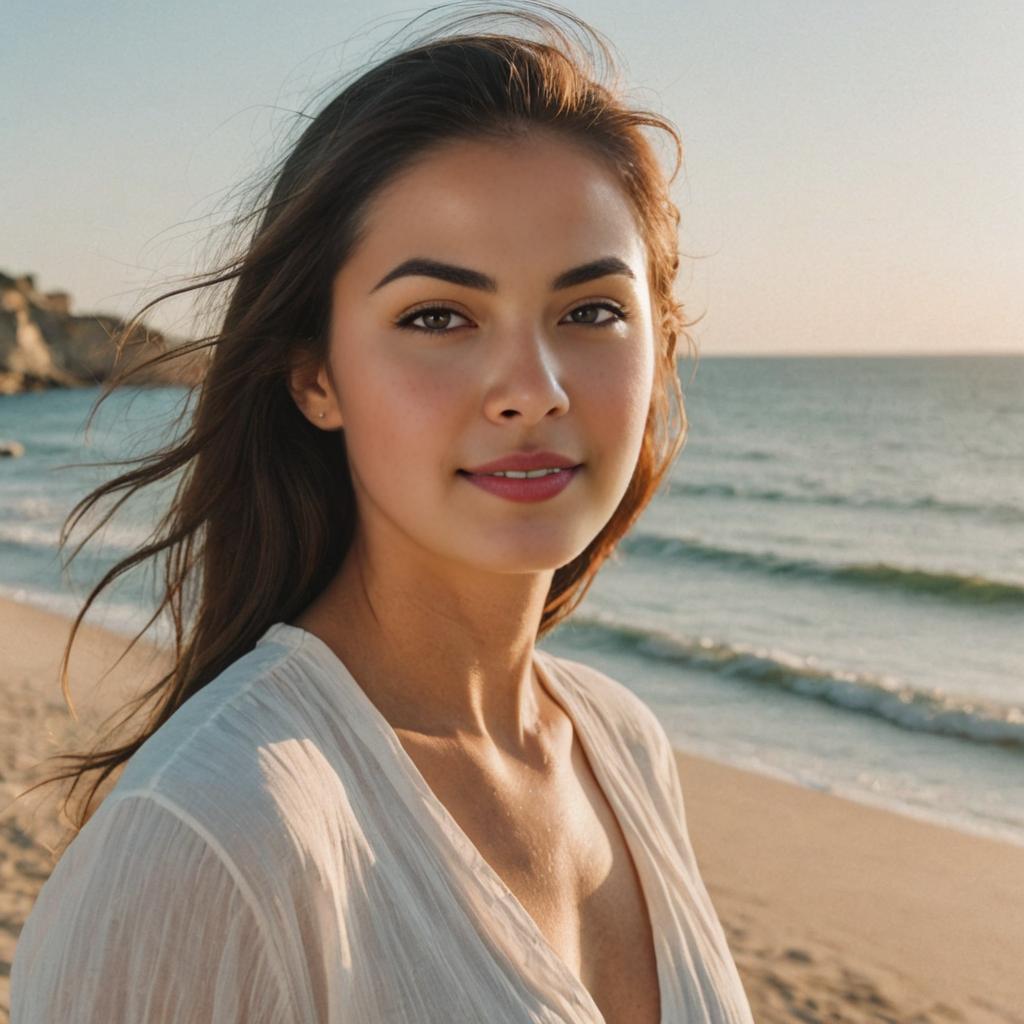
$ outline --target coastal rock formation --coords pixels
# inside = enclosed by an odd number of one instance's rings
[[[65,292],[39,293],[33,275],[10,276],[0,271],[0,395],[54,387],[92,386],[108,379],[115,370],[135,366],[182,343],[155,330],[139,326],[129,335],[118,360],[115,339],[126,325],[117,317],[105,314],[71,314],[71,297]],[[139,385],[193,384],[201,379],[204,363],[202,356],[189,355],[146,370],[130,379],[128,383]]]

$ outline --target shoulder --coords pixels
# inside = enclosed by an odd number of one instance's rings
[[[273,684],[291,652],[276,645],[256,646],[237,659],[187,700],[156,730],[149,736],[127,763],[113,794],[131,791],[160,792],[169,797],[181,794],[182,786],[201,780],[219,787],[238,780],[238,769],[252,765],[250,759],[258,744],[275,733],[281,716],[288,709]],[[224,772],[229,765],[235,771]]]
[[[622,746],[646,774],[663,772],[665,758],[671,755],[671,746],[663,726],[655,713],[645,701],[623,683],[591,665],[538,650],[543,665],[567,689],[588,718],[589,723],[601,730],[609,741]]]
[[[649,802],[656,828],[666,830],[693,870],[693,855],[688,836],[684,798],[676,752],[661,722],[651,707],[629,688],[603,671],[577,661],[545,655],[543,666],[565,687],[584,721],[584,726],[597,745],[592,752],[603,758],[614,758],[638,797]]]
[[[298,818],[309,824],[317,818],[308,813],[320,767],[317,757],[315,682],[312,669],[285,645],[271,643],[259,645],[236,660],[189,699],[143,743],[129,761],[102,806],[129,799],[157,805],[184,821],[215,846],[226,859],[244,865],[277,859],[279,866],[304,843],[304,834],[294,827]]]

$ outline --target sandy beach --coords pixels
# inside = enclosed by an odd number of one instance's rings
[[[678,757],[690,833],[705,882],[721,917],[757,1022],[913,1022],[1024,1023],[1024,847],[971,836],[680,753]],[[158,674],[162,652],[139,644],[93,693],[95,683],[125,649],[125,639],[85,626],[72,660],[72,696],[80,721],[71,718],[60,690],[56,669],[71,625],[67,619],[0,598],[0,856],[0,1024],[8,1019],[10,966],[20,929],[54,863],[50,852],[63,832],[56,813],[57,787],[47,787],[15,802],[16,795],[55,766],[38,762],[60,751],[82,749],[97,725]]]

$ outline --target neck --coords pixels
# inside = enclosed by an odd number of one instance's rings
[[[537,738],[562,716],[537,679],[533,665],[535,636],[553,572],[459,577],[458,584],[435,568],[404,563],[398,573],[368,559],[354,547],[332,582],[294,622],[329,645],[393,729],[434,739],[495,748],[512,755],[536,748]]]

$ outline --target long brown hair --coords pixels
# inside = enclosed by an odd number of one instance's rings
[[[300,613],[337,573],[354,536],[356,508],[342,435],[318,430],[301,414],[286,387],[287,369],[296,353],[326,354],[331,283],[359,237],[367,204],[390,179],[429,148],[455,138],[506,138],[540,130],[580,143],[613,171],[631,202],[645,237],[657,351],[654,390],[640,455],[626,493],[605,527],[579,556],[555,571],[537,634],[543,636],[574,611],[602,565],[652,498],[685,442],[687,422],[677,368],[677,342],[682,336],[695,351],[673,291],[677,272],[679,212],[668,191],[683,161],[682,138],[664,116],[626,104],[616,85],[602,85],[593,56],[570,36],[575,27],[595,41],[605,67],[615,69],[608,42],[576,16],[554,5],[526,0],[520,5],[464,15],[359,74],[316,114],[234,223],[244,241],[218,267],[143,305],[132,322],[170,296],[226,286],[227,300],[214,332],[121,372],[108,383],[88,419],[115,388],[152,364],[201,355],[207,360],[203,379],[189,390],[189,420],[174,442],[145,456],[114,462],[135,467],[92,490],[70,511],[61,533],[61,550],[77,522],[104,497],[125,492],[85,539],[90,539],[137,490],[181,473],[173,499],[148,542],[113,566],[92,590],[74,622],[60,667],[61,686],[69,706],[68,660],[79,625],[97,596],[127,570],[150,559],[165,558],[162,601],[129,650],[164,611],[170,612],[174,634],[170,672],[127,705],[122,725],[152,701],[146,720],[127,743],[59,757],[73,765],[36,785],[72,778],[63,811],[85,773],[100,773],[71,821],[76,832],[90,818],[97,791],[183,703],[254,646],[268,627]],[[463,23],[508,15],[542,31],[541,41],[495,32],[455,32]],[[675,145],[675,168],[666,176],[644,129],[657,128]],[[568,21],[569,34],[554,19]]]

